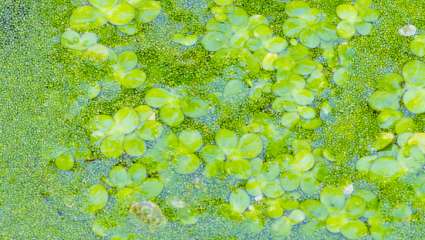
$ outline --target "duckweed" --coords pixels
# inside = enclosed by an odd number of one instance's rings
[[[64,187],[38,188],[47,205],[62,203],[67,213],[58,212],[59,216],[78,213],[78,220],[91,223],[92,236],[107,239],[357,239],[420,239],[422,232],[415,233],[416,238],[404,236],[398,231],[423,224],[425,145],[423,118],[425,111],[425,84],[424,41],[418,16],[410,18],[414,11],[397,1],[392,3],[412,12],[399,14],[388,25],[389,4],[384,1],[358,0],[351,3],[326,1],[301,1],[259,2],[260,6],[277,8],[259,12],[255,2],[224,0],[203,1],[90,0],[73,2],[74,6],[67,9],[67,21],[57,20],[55,56],[66,74],[67,83],[62,86],[48,80],[41,89],[66,93],[64,99],[73,98],[72,114],[65,114],[70,104],[59,104],[65,124],[74,128],[43,154],[50,159],[39,179],[55,174],[58,183],[72,182]],[[419,34],[396,33],[402,22],[399,15],[405,15],[418,26]],[[57,99],[44,94],[39,108],[50,107]],[[9,27],[8,20],[1,15],[2,24]],[[109,93],[108,85],[114,86],[113,94]],[[383,50],[385,45],[398,50]],[[10,185],[18,180],[9,179]]]

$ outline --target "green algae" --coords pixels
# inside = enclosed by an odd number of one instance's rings
[[[93,83],[106,73],[101,67],[83,61],[53,44],[55,36],[59,36],[64,29],[63,21],[67,21],[73,6],[67,1],[53,1],[60,15],[48,16],[47,3],[38,6],[28,3],[22,5],[5,1],[4,5],[16,15],[4,28],[1,42],[8,46],[2,50],[3,60],[11,53],[12,61],[2,64],[0,71],[6,80],[2,85],[8,93],[1,96],[2,109],[7,109],[2,115],[2,140],[0,144],[2,151],[2,184],[8,184],[0,198],[0,224],[7,227],[0,235],[4,239],[29,238],[44,239],[95,239],[86,223],[90,220],[78,205],[82,200],[78,197],[102,175],[106,174],[108,168],[88,173],[86,167],[91,164],[79,160],[72,174],[57,171],[47,157],[49,150],[57,147],[80,148],[87,144],[85,126],[94,114],[112,114],[123,106],[138,106],[146,94],[144,90],[123,90],[111,101],[91,101],[81,109],[80,115],[65,119],[68,108],[81,93],[80,84],[87,82]],[[354,77],[350,80],[354,85],[335,87],[332,92],[335,120],[325,124],[322,131],[313,132],[300,129],[296,134],[323,142],[325,147],[336,151],[336,166],[330,169],[325,182],[331,185],[346,181],[363,180],[379,186],[379,199],[385,199],[392,203],[408,201],[413,198],[413,189],[396,181],[381,183],[380,179],[357,175],[349,165],[353,158],[365,155],[379,130],[376,115],[368,109],[366,96],[375,86],[375,80],[384,72],[389,70],[399,72],[404,63],[413,57],[408,50],[408,42],[395,33],[402,21],[411,21],[420,29],[424,23],[420,16],[422,5],[419,1],[414,9],[401,1],[382,1],[377,4],[383,16],[371,36],[355,38],[351,44],[355,49]],[[128,37],[119,36],[116,30],[110,26],[98,32],[104,44],[111,46],[133,46],[146,68],[149,83],[172,86],[191,85],[192,94],[212,98],[208,92],[196,87],[207,83],[213,78],[220,75],[225,67],[232,65],[232,61],[205,61],[210,55],[200,46],[183,50],[178,46],[170,46],[172,35],[168,34],[168,41],[158,42],[158,35],[175,27],[174,23],[184,23],[187,32],[203,33],[203,24],[195,14],[171,1],[163,1],[163,7],[173,21],[170,25],[151,24],[145,28],[136,41]],[[221,206],[214,199],[219,198],[219,203],[225,199],[229,186],[216,186],[210,182],[206,188],[214,188],[204,202],[198,200],[199,208],[210,203],[212,209],[208,209],[211,218],[204,217],[194,226],[173,225],[154,233],[142,233],[145,239],[189,239],[200,235],[208,239],[269,239],[267,234],[249,237],[244,228],[221,217],[213,208]],[[258,100],[222,109],[216,126],[239,130],[253,113],[266,110],[273,97],[266,95]],[[283,4],[277,0],[266,3],[251,1],[238,1],[251,14],[257,13],[275,17],[271,27],[280,34],[280,26],[286,17]],[[188,121],[177,130],[193,127],[200,130],[208,141],[212,143],[214,132],[207,123]],[[419,240],[423,233],[415,224],[401,226],[400,236]],[[103,218],[110,225],[118,224],[124,217],[127,211],[120,209]],[[335,1],[313,1],[315,6],[332,14],[337,5]],[[53,27],[40,33],[28,32],[30,23],[38,26],[46,24]],[[184,177],[179,181],[189,189],[181,193],[192,195],[193,186]],[[26,11],[32,13],[29,23],[21,22],[16,16],[21,16]],[[416,126],[423,126],[423,117],[415,117]],[[297,231],[293,235],[302,240],[304,236]],[[324,235],[320,238],[332,239],[337,237]],[[131,233],[132,229],[123,229],[122,233]],[[424,218],[419,214],[417,219],[420,224]],[[17,177],[30,174],[31,178]],[[197,204],[197,197],[190,204]],[[169,186],[170,191],[177,186]],[[15,95],[18,91],[24,95]],[[102,155],[95,153],[95,158]],[[221,191],[221,198],[216,196]]]

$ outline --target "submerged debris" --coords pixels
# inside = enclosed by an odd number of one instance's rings
[[[141,202],[137,202],[132,204],[130,208],[130,213],[135,214],[138,219],[143,223],[148,225],[151,227],[156,228],[161,226],[167,223],[167,219],[166,218],[163,214],[159,206],[152,202],[148,201],[143,201]]]
[[[408,36],[412,36],[416,34],[417,28],[413,25],[409,24],[407,25],[406,25],[399,29],[399,33],[400,35],[408,37]]]

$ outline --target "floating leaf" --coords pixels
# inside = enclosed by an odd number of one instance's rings
[[[201,163],[200,159],[194,154],[183,154],[176,156],[175,161],[176,168],[176,172],[182,174],[189,174],[195,172],[199,167]]]
[[[58,169],[62,170],[67,171],[72,169],[74,165],[74,159],[71,153],[67,152],[62,154],[55,159],[55,164]]]
[[[151,199],[159,195],[162,191],[164,186],[162,182],[159,180],[155,178],[150,178],[146,180],[140,185],[140,189],[143,196],[147,199]]]
[[[345,21],[341,21],[337,26],[337,32],[340,37],[347,39],[349,39],[354,36],[354,35],[356,31],[355,27],[352,23]]]
[[[123,138],[122,136],[109,136],[102,141],[100,148],[101,152],[107,157],[112,158],[116,158],[120,156],[124,153]]]
[[[203,143],[201,134],[198,130],[186,129],[188,130],[183,130],[179,135],[179,141],[180,141],[182,145],[184,145],[187,151],[192,153],[195,152],[200,149]]]
[[[135,68],[137,64],[137,60],[138,61],[136,53],[132,51],[125,51],[118,56],[118,60],[117,63],[121,70],[122,69],[124,71],[128,71]]]
[[[147,176],[147,171],[145,167],[141,164],[137,163],[135,163],[128,169],[128,173],[131,179],[131,181],[137,184],[141,184],[145,179]]]
[[[377,159],[371,164],[370,171],[375,174],[378,175],[386,177],[391,177],[397,174],[400,170],[400,166],[396,160],[394,158],[390,157],[382,157]]]
[[[249,161],[244,159],[239,159],[237,160],[229,160],[225,162],[225,169],[228,174],[240,179],[246,179],[250,177],[252,172],[251,170],[251,166]]]
[[[114,126],[112,130],[111,131],[112,134],[127,134],[133,131],[137,128],[140,123],[139,115],[138,114],[133,108],[127,107],[123,107],[115,113],[113,117],[114,121]]]
[[[198,118],[203,116],[207,114],[209,106],[208,103],[198,98],[191,98],[182,102],[181,106],[183,111],[186,116],[193,118]]]
[[[291,191],[295,190],[299,187],[301,179],[300,176],[289,171],[283,173],[280,179],[280,181],[282,188],[286,191]]]
[[[208,162],[223,161],[225,160],[225,156],[223,151],[218,147],[215,145],[205,145],[200,152],[200,155],[204,161]]]
[[[314,156],[310,151],[306,150],[303,150],[295,154],[294,158],[289,162],[290,167],[297,171],[304,172],[309,170],[314,166],[315,160]]]
[[[322,204],[331,209],[341,209],[344,207],[345,203],[345,196],[342,189],[337,187],[334,187],[328,186],[324,188],[323,188],[320,194],[320,200]]]
[[[292,225],[291,222],[288,217],[285,216],[280,218],[271,224],[271,231],[273,235],[280,236],[287,236],[291,233],[292,229]]]
[[[349,4],[342,4],[338,6],[337,5],[336,12],[338,16],[338,17],[349,22],[355,22],[357,19],[358,14],[357,9],[353,6]]]
[[[352,220],[342,226],[341,231],[342,235],[347,238],[350,239],[358,239],[363,237],[367,235],[367,229],[366,225],[362,222],[358,220]]]
[[[175,127],[181,124],[184,120],[184,115],[180,108],[180,107],[169,104],[164,106],[160,109],[160,119],[166,124],[172,127]]]
[[[136,14],[134,7],[124,2],[114,6],[111,10],[107,12],[107,18],[109,22],[115,25],[125,25],[129,23],[135,18]]]
[[[399,100],[400,102],[400,97],[398,93],[384,91],[378,90],[371,95],[368,100],[369,105],[375,110],[380,111],[384,110],[385,109],[391,109],[396,110],[400,107]]]
[[[88,191],[88,202],[90,211],[94,212],[98,210],[102,209],[106,206],[108,199],[108,194],[104,186],[100,185],[101,184],[98,184],[91,186]]]
[[[258,135],[254,134],[244,134],[240,139],[238,144],[238,148],[241,154],[242,159],[243,158],[254,158],[258,156],[261,152],[263,147],[261,138]]]
[[[425,63],[422,62],[417,60],[413,60],[406,63],[403,68],[403,76],[406,81],[407,86],[412,87],[425,87]]]
[[[278,180],[274,180],[274,181],[267,182],[263,187],[262,190],[265,195],[270,198],[277,198],[283,195],[283,193],[284,193],[279,181]]]
[[[235,132],[225,129],[221,129],[216,133],[215,140],[217,144],[226,155],[230,154],[230,153],[236,149],[238,142],[238,137]]]
[[[145,150],[145,144],[143,140],[135,133],[134,133],[124,137],[124,141],[123,144],[125,152],[131,156],[140,156],[144,154]]]
[[[146,103],[150,106],[157,108],[159,108],[167,104],[171,103],[175,101],[175,96],[173,95],[168,91],[164,89],[160,88],[153,88],[146,93],[145,98]]]
[[[197,40],[198,40],[198,36],[194,35],[188,35],[178,34],[174,34],[172,40],[175,42],[180,44],[184,46],[191,46],[195,44],[196,44]]]
[[[403,98],[403,102],[406,108],[411,112],[416,114],[420,114],[425,112],[425,89],[423,88],[417,89],[419,88],[412,88],[414,89],[410,89],[404,94]]]
[[[107,21],[103,16],[101,12],[91,6],[84,6],[77,8],[73,11],[71,16],[70,19],[70,25],[72,29],[79,30],[88,30],[92,29],[97,28],[105,24]]]
[[[410,49],[412,52],[414,54],[419,57],[424,57],[425,55],[425,35],[419,35],[414,38],[414,39],[410,44]]]
[[[226,45],[227,40],[223,33],[219,32],[208,32],[203,38],[201,42],[205,49],[209,51],[217,51],[225,47]]]
[[[109,179],[113,187],[122,188],[130,184],[131,182],[130,176],[128,174],[127,170],[122,166],[115,166],[110,170],[109,175]]]
[[[125,76],[120,82],[123,87],[130,88],[137,88],[139,87],[145,82],[146,78],[146,73],[139,69],[133,69],[125,75]]]
[[[250,203],[250,199],[249,195],[245,191],[241,189],[237,189],[237,190],[231,193],[229,201],[231,206],[233,210],[237,212],[242,213],[247,209]]]
[[[157,121],[153,120],[149,120],[145,122],[141,128],[137,130],[137,133],[139,136],[141,138],[148,141],[153,141],[159,138],[161,135],[163,131],[163,126]]]
[[[133,109],[138,113],[141,122],[144,122],[150,120],[155,120],[155,113],[152,108],[147,105],[140,105]]]
[[[99,9],[106,10],[111,8],[118,3],[118,0],[89,0],[89,3],[95,7]]]
[[[138,17],[137,15],[137,20],[143,23],[148,23],[152,21],[156,18],[157,18],[160,13],[161,9],[161,6],[160,1],[145,0],[147,1],[144,1],[140,4],[136,6],[138,8],[139,12]]]

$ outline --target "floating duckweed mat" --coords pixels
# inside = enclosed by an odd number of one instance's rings
[[[58,0],[22,1],[4,0],[0,5],[0,239],[72,239],[146,240],[303,239],[425,239],[425,15],[425,3],[421,1],[359,0],[355,1],[213,0]]]

